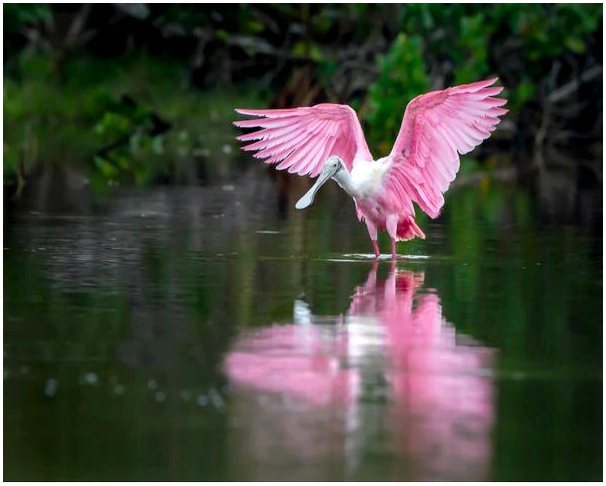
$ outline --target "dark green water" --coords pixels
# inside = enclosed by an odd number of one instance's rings
[[[224,186],[121,191],[100,202],[78,193],[69,203],[34,199],[6,215],[4,230],[4,476],[5,480],[598,480],[602,478],[602,240],[573,225],[538,224],[538,209],[523,193],[510,187],[464,188],[450,193],[443,216],[437,221],[420,220],[428,240],[398,245],[403,257],[393,267],[388,259],[375,264],[363,255],[372,251],[364,226],[356,222],[352,202],[334,188],[321,192],[314,207],[302,213],[292,209],[303,188],[290,187],[285,198],[261,167]]]

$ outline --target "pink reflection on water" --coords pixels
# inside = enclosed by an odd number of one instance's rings
[[[313,315],[299,323],[262,329],[242,336],[226,358],[225,369],[236,393],[231,399],[247,405],[232,410],[242,416],[241,438],[246,437],[250,479],[369,479],[398,480],[423,479],[480,480],[489,478],[491,457],[490,435],[493,419],[493,386],[489,371],[493,365],[493,351],[457,334],[453,326],[443,318],[439,295],[423,288],[424,273],[391,269],[387,280],[377,281],[377,265],[373,265],[365,283],[356,288],[346,318],[320,326]],[[387,401],[378,405],[368,396],[366,377],[384,375]],[[372,477],[363,477],[369,450],[388,459],[384,467]],[[285,469],[278,466],[280,457],[291,466]],[[379,447],[369,437],[383,437]]]
[[[494,364],[494,350],[474,343],[468,338],[457,334],[453,326],[444,319],[438,294],[421,291],[424,273],[392,271],[385,282],[377,284],[374,268],[365,284],[357,289],[351,312],[363,315],[369,312],[378,316],[386,332],[386,351],[390,359],[390,365],[386,367],[386,376],[391,388],[392,404],[389,415],[392,425],[394,448],[407,460],[394,469],[394,474],[405,473],[411,479],[453,479],[480,480],[489,478],[491,455],[490,433],[492,428],[494,391],[490,371]]]
[[[358,377],[357,370],[340,370],[339,358],[347,349],[347,336],[343,332],[330,340],[322,337],[320,329],[312,325],[304,326],[292,324],[262,329],[250,335],[243,341],[238,343],[235,350],[228,354],[225,363],[227,374],[236,386],[252,387],[253,389],[280,394],[303,401],[308,405],[325,406],[332,404],[346,405],[352,398],[352,391],[357,389]]]

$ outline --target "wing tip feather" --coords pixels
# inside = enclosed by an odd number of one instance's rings
[[[265,116],[263,115],[257,114],[258,110],[242,108],[234,108],[234,111],[239,114],[245,115],[256,116]]]

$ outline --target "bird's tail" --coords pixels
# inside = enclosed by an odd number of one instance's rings
[[[400,241],[405,240],[409,240],[418,237],[425,240],[425,235],[423,231],[419,228],[413,216],[405,216],[399,220],[397,230],[397,240]]]

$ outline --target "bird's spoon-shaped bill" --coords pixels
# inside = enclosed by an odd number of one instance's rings
[[[313,202],[316,194],[320,187],[325,183],[334,175],[336,171],[331,168],[327,167],[321,172],[313,186],[312,186],[304,196],[299,199],[295,206],[296,209],[304,209],[310,206]]]

